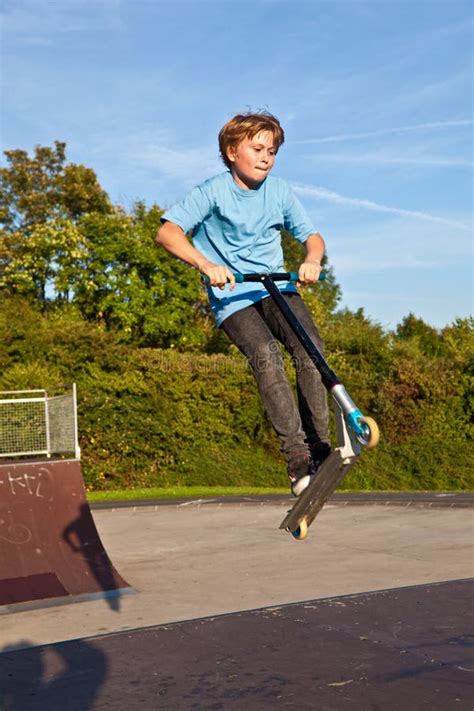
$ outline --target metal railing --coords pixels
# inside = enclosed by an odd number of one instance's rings
[[[42,390],[0,391],[0,458],[11,458],[43,455],[49,458],[53,455],[74,453],[75,458],[80,459],[80,449],[78,440],[76,387],[74,383],[69,389]]]

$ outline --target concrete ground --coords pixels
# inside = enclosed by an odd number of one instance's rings
[[[105,546],[118,572],[136,589],[137,594],[6,614],[1,617],[1,650],[25,648],[204,617],[357,593],[468,578],[473,575],[473,512],[471,508],[430,508],[371,505],[327,505],[310,529],[307,540],[299,542],[278,528],[291,501],[223,504],[211,503],[94,510],[94,518]]]

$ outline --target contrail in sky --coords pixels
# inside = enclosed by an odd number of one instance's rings
[[[421,130],[427,130],[467,126],[472,126],[473,122],[471,119],[464,119],[462,120],[452,120],[419,124],[407,126],[382,129],[370,132],[366,132],[347,134],[341,134],[319,138],[307,139],[291,141],[292,144],[315,144],[335,142],[341,142],[354,139],[363,138],[368,138],[392,134],[416,131]]]
[[[470,232],[471,227],[463,223],[433,215],[425,212],[408,210],[384,205],[368,200],[343,196],[334,191],[321,187],[299,184],[291,184],[296,193],[339,204],[350,205],[354,207],[380,212],[390,213],[412,218],[427,220]]]

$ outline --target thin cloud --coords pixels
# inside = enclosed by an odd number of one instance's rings
[[[472,119],[463,119],[459,120],[453,120],[433,122],[405,126],[382,129],[369,132],[338,134],[319,138],[305,139],[293,141],[290,143],[305,145],[348,141],[358,139],[413,132],[424,130],[434,130],[470,126],[474,125]]]
[[[364,153],[360,155],[336,154],[318,154],[317,158],[319,163],[323,162],[365,165],[402,165],[424,167],[459,168],[465,168],[470,169],[474,167],[474,163],[466,159],[446,158],[412,157],[388,156],[390,155]]]
[[[196,148],[170,148],[162,144],[151,144],[135,151],[133,159],[158,171],[165,177],[181,180],[187,186],[194,185],[207,177],[223,170],[224,167],[214,150],[207,146]]]
[[[339,254],[332,259],[336,266],[338,274],[353,273],[366,273],[373,272],[378,274],[384,271],[389,271],[409,269],[429,269],[439,267],[440,261],[435,259],[431,260],[427,260],[422,257],[416,258],[411,255],[407,255],[398,259],[394,259],[389,255],[385,259],[383,255],[378,259],[371,256],[369,261],[366,256],[348,255]]]
[[[369,200],[349,197],[340,194],[322,187],[297,184],[292,184],[296,193],[331,202],[369,210],[379,212],[394,214],[405,217],[430,221],[445,225],[466,231],[471,231],[471,227],[463,223],[441,217],[420,211],[414,211],[401,208],[384,205]]]

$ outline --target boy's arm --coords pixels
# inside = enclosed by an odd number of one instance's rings
[[[321,270],[321,262],[325,253],[325,241],[319,233],[313,233],[306,239],[305,246],[306,253],[304,262],[299,266],[298,276],[300,283],[307,283],[316,282],[319,278]]]
[[[197,269],[203,274],[209,277],[209,282],[211,286],[215,286],[223,289],[228,281],[232,290],[235,285],[235,278],[228,268],[222,265],[218,265],[211,262],[189,242],[181,228],[173,222],[167,221],[162,224],[158,231],[156,239],[157,243],[163,247],[171,254],[186,263]]]

